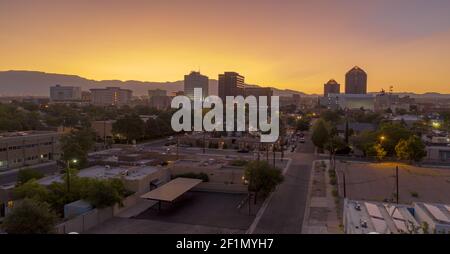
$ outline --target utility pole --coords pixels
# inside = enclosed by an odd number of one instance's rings
[[[259,141],[258,145],[257,154],[257,161],[260,161],[260,150],[261,144]]]
[[[177,134],[177,145],[176,149],[177,147],[176,152],[176,157],[178,161],[179,159],[179,137]]]
[[[106,120],[104,120],[103,123],[103,135],[104,133],[103,137],[104,145],[104,149],[106,149]]]
[[[344,198],[346,198],[346,180],[345,173],[343,170],[342,174],[343,172],[343,186]]]
[[[273,167],[275,167],[276,161],[275,144],[272,149],[273,151]]]
[[[399,169],[397,165],[396,167],[396,201],[398,205],[399,203],[399,171],[398,173]]]
[[[67,190],[69,194],[70,192],[70,162],[69,160],[65,163],[67,163],[67,170],[66,168],[67,172]]]
[[[204,130],[203,135],[203,154],[205,154],[206,145],[205,138],[206,133]]]

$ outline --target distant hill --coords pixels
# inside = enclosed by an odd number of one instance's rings
[[[147,95],[147,91],[151,89],[163,89],[172,92],[183,90],[183,81],[165,82],[151,82],[130,80],[126,81],[114,80],[103,80],[99,81],[88,79],[75,75],[58,74],[33,71],[0,71],[0,96],[49,96],[49,87],[58,84],[65,86],[78,86],[85,90],[102,87],[113,86],[118,86],[124,88],[131,89],[134,95],[140,96],[143,95]],[[290,96],[295,93],[305,95],[304,93],[291,90],[283,90],[274,88],[274,95],[285,96]],[[217,87],[218,81],[210,78],[209,85],[210,94],[217,94]]]
[[[0,74],[0,95],[5,96],[23,95],[44,96],[49,96],[49,87],[58,84],[66,86],[78,86],[82,88],[82,90],[87,90],[94,88],[112,86],[118,86],[133,90],[135,95],[146,95],[148,89],[164,89],[170,92],[183,90],[183,81],[167,82],[145,82],[130,80],[131,81],[109,80],[105,80],[99,81],[87,79],[79,76],[73,75],[57,74],[32,71],[2,71]]]

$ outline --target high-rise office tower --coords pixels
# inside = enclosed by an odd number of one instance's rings
[[[242,76],[235,72],[226,72],[223,74],[219,74],[218,88],[218,92],[219,96],[223,101],[225,104],[226,100],[226,96],[235,96],[240,95],[244,96],[244,91],[245,87],[244,80],[244,76]]]
[[[189,75],[185,75],[184,78],[184,91],[185,95],[192,99],[194,98],[194,88],[201,88],[202,90],[202,99],[208,96],[209,91],[208,88],[208,77],[204,75],[200,74],[200,72],[198,72],[192,71]]]
[[[367,92],[367,75],[365,71],[360,68],[356,66],[346,73],[345,80],[345,93],[348,94],[366,94]]]
[[[325,97],[329,95],[327,94],[339,94],[340,92],[340,85],[341,84],[337,83],[333,78],[326,83],[324,85],[324,95]]]

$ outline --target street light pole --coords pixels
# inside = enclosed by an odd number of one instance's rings
[[[343,172],[343,184],[344,198],[346,198],[346,180],[345,173],[343,170],[342,174]]]
[[[396,168],[396,203],[399,204],[399,169],[397,165]]]
[[[206,133],[204,130],[203,135],[203,154],[205,154],[206,145],[205,141],[205,137]]]
[[[70,192],[70,160],[67,160],[66,162],[67,170],[66,168],[67,178],[67,190],[69,194]],[[72,160],[73,163],[77,163],[77,160],[75,159]]]
[[[69,194],[70,192],[70,160],[67,160],[67,164],[66,162],[67,166],[67,190]]]
[[[276,161],[276,160],[275,145],[272,146],[273,154],[273,167],[275,167]]]

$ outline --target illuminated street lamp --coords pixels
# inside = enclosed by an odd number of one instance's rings
[[[76,164],[78,161],[77,159],[73,159],[70,161],[71,160],[67,160],[66,165],[67,163],[67,171],[66,169],[67,177],[67,189],[69,194],[70,192],[70,163]]]
[[[434,121],[433,123],[432,121],[432,126],[435,128],[440,128],[441,124],[438,122]]]
[[[380,140],[381,142],[385,141],[386,137],[383,135],[384,136],[380,136]]]

